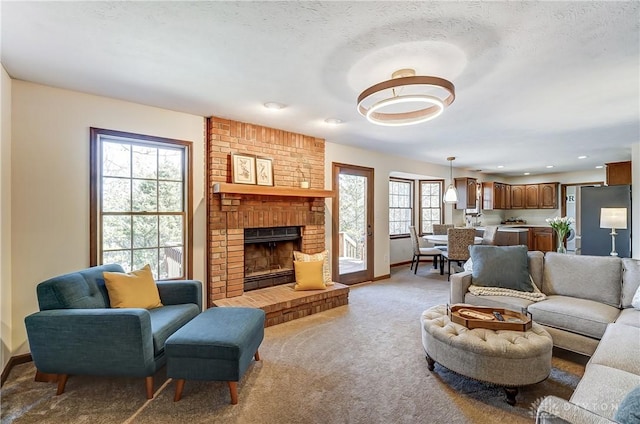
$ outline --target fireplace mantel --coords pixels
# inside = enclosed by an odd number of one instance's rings
[[[250,195],[273,196],[285,196],[292,197],[315,198],[325,198],[334,197],[335,193],[331,190],[311,189],[305,189],[293,187],[265,186],[243,184],[221,183],[214,183],[212,192],[222,194]]]

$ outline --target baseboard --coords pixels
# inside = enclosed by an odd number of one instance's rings
[[[380,276],[374,277],[372,281],[378,281],[387,279],[391,277],[390,274],[385,274]]]
[[[11,370],[14,366],[33,361],[30,353],[26,353],[28,354],[24,354],[11,357],[2,372],[1,377],[0,383],[0,387],[3,386],[10,373]]]

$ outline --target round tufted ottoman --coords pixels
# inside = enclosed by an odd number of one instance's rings
[[[523,331],[492,330],[476,328],[471,330],[463,326],[450,321],[445,305],[439,305],[424,311],[421,317],[422,331],[422,341],[426,354],[429,370],[433,371],[435,362],[457,373],[470,378],[489,383],[504,386],[508,403],[514,405],[518,387],[540,382],[547,378],[550,373],[553,341],[549,333],[538,324],[533,323],[531,330]]]

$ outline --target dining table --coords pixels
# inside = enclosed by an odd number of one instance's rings
[[[423,238],[424,239],[428,242],[432,243],[436,245],[444,245],[448,244],[448,235],[424,235]],[[476,237],[478,236],[474,237],[474,243],[477,244],[481,244],[483,239],[481,238],[483,237]]]

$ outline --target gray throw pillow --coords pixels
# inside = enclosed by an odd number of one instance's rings
[[[528,265],[527,246],[501,246],[475,245],[469,247],[471,259],[473,263],[472,277],[474,285],[489,287],[497,287],[510,289],[527,292],[533,292],[533,287],[530,280]]]
[[[640,386],[637,386],[629,392],[623,399],[619,406],[614,418],[616,422],[623,424],[640,423]]]

